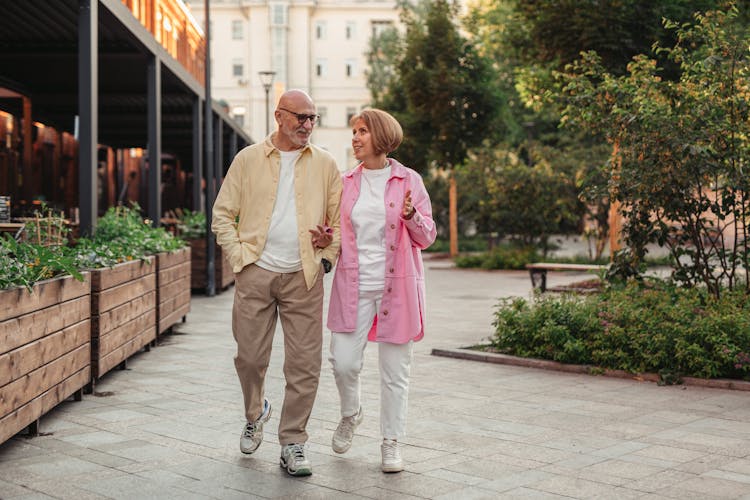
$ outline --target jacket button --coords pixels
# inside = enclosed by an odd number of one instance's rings
[[[391,224],[390,227],[391,229],[395,229],[395,224]]]
[[[393,245],[391,245],[390,248],[391,250],[395,250],[395,246]]]
[[[392,207],[394,207],[394,203],[392,202],[390,202],[389,206]]]
[[[383,315],[386,316],[388,315],[388,311],[386,309],[384,312],[383,310]]]
[[[394,268],[391,267],[389,270],[390,273],[393,273],[394,272]]]
[[[392,290],[392,288],[390,287],[389,288],[388,286],[387,291],[389,294]]]

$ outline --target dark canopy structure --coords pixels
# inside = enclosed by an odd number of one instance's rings
[[[205,134],[205,87],[184,66],[168,53],[120,0],[26,0],[3,3],[0,15],[0,87],[29,98],[32,119],[63,131],[76,131],[79,143],[79,198],[81,231],[93,229],[97,212],[95,167],[97,144],[105,144],[113,148],[142,148],[148,150],[149,164],[160,165],[162,152],[177,156],[192,170],[194,178],[205,182],[194,182],[194,207],[201,206],[201,184],[215,190],[226,167],[224,163],[239,149],[253,142],[217,103],[212,103],[211,134]],[[149,217],[156,222],[160,219],[160,169],[149,169]],[[24,116],[23,100],[0,96],[0,108],[18,116]],[[204,158],[204,151],[213,152],[212,158]],[[206,171],[212,179],[206,183]]]

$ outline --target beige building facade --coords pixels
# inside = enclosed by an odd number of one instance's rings
[[[366,85],[367,55],[372,34],[399,24],[399,13],[394,0],[210,0],[211,42],[211,74],[213,99],[226,101],[230,113],[256,142],[262,140],[268,130],[275,130],[273,111],[278,96],[287,89],[299,88],[308,92],[316,102],[321,119],[313,134],[313,142],[331,152],[335,157],[340,170],[345,171],[355,165],[351,149],[349,117],[368,104],[370,95]],[[187,4],[200,24],[204,26],[204,0],[188,0]],[[275,75],[268,97],[268,115],[266,107],[266,94],[259,75],[263,71],[274,71]]]

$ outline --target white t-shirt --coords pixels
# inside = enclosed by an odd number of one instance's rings
[[[286,273],[296,272],[302,269],[299,243],[294,184],[294,163],[300,154],[300,150],[294,151],[280,151],[281,156],[279,180],[276,199],[272,214],[265,246],[259,259],[256,263],[259,267],[273,272]]]
[[[362,168],[362,173],[359,197],[352,210],[352,222],[355,232],[358,250],[359,276],[359,289],[365,291],[383,289],[385,280],[385,260],[386,256],[385,235],[385,220],[386,216],[384,199],[386,183],[391,174],[391,166],[376,170]]]

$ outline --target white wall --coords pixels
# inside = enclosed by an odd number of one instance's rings
[[[310,94],[320,110],[325,109],[326,116],[322,124],[313,132],[313,142],[332,152],[342,172],[352,167],[350,133],[347,118],[347,107],[359,110],[369,102],[365,75],[372,20],[399,22],[394,1],[361,0],[320,0],[316,2],[292,0],[211,0],[212,41],[212,93],[215,100],[223,99],[230,104],[230,113],[239,108],[245,108],[244,128],[256,142],[262,140],[266,133],[265,94],[258,75],[258,71],[271,70],[278,71],[274,86],[270,93],[270,129],[275,128],[272,112],[278,95],[288,88],[301,88]],[[274,4],[287,7],[286,27],[271,26],[270,10]],[[203,0],[187,0],[198,22],[204,24]],[[243,61],[245,84],[241,85],[238,78],[232,76],[232,62],[235,58]],[[232,20],[242,20],[244,40],[232,40]],[[325,60],[327,73],[321,77],[316,74],[317,62]],[[319,22],[325,24],[325,36],[319,39],[316,30]],[[350,76],[346,75],[346,62],[352,62],[354,70]],[[281,36],[284,42],[280,47],[272,41],[273,36]],[[347,25],[353,27],[351,38],[346,37]]]

